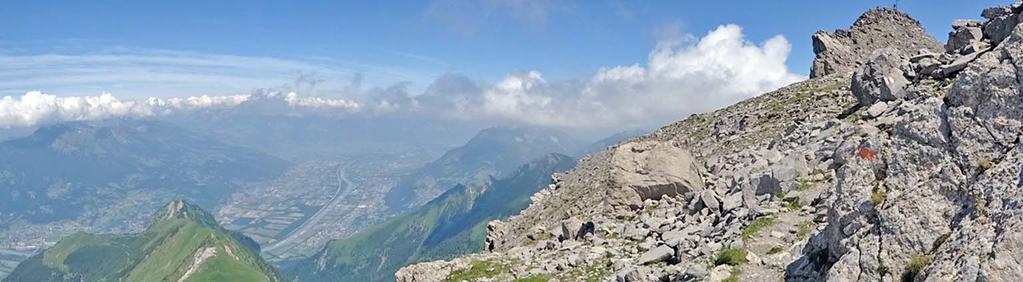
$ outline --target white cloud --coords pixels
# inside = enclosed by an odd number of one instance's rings
[[[291,92],[285,95],[284,101],[290,106],[298,108],[305,108],[320,109],[327,108],[347,110],[356,110],[359,108],[359,104],[353,101],[342,99],[334,99],[319,97],[299,97],[297,93]]]
[[[208,109],[231,109],[255,100],[262,102],[276,102],[285,104],[288,108],[299,111],[328,109],[336,111],[357,111],[360,107],[358,103],[350,100],[315,97],[302,97],[293,92],[281,95],[277,94],[267,95],[254,99],[254,95],[210,96],[199,96],[163,99],[154,97],[138,100],[120,99],[109,93],[104,93],[98,96],[82,96],[60,97],[35,91],[31,91],[19,97],[5,96],[0,99],[0,128],[23,127],[30,127],[52,122],[98,120],[114,118],[135,118],[179,114]]]
[[[197,110],[230,108],[260,113],[381,114],[396,112],[417,112],[463,119],[482,119],[554,127],[614,131],[629,128],[658,126],[683,118],[689,114],[713,110],[803,79],[801,75],[790,72],[784,64],[792,47],[782,36],[776,36],[758,44],[746,40],[739,25],[723,25],[699,38],[691,35],[667,37],[651,51],[646,63],[602,68],[589,77],[570,80],[547,80],[540,71],[516,72],[490,84],[450,74],[439,77],[420,95],[409,95],[408,83],[396,83],[390,87],[363,87],[363,76],[295,61],[172,53],[171,58],[158,54],[156,58],[115,56],[59,57],[15,57],[0,55],[0,65],[11,64],[17,69],[44,70],[55,73],[70,72],[72,76],[52,75],[67,80],[81,79],[84,85],[94,79],[119,75],[132,76],[131,81],[147,81],[155,68],[158,78],[152,78],[151,84],[197,83],[188,87],[220,94],[208,88],[222,85],[257,88],[250,86],[261,79],[266,88],[268,73],[278,69],[305,69],[297,80],[271,83],[284,86],[276,90],[261,90],[253,94],[228,96],[182,95],[188,98],[169,98],[152,93],[141,99],[120,99],[109,94],[97,96],[55,96],[32,91],[19,97],[6,96],[0,99],[0,127],[32,126],[36,124],[69,120],[91,120],[116,117],[139,117],[185,113]],[[0,90],[22,78],[46,85],[47,78],[0,69]],[[321,75],[351,77],[347,84],[333,86],[333,91],[323,91]],[[214,74],[192,74],[196,65],[209,66]],[[94,93],[100,93],[117,89],[97,89]],[[58,78],[56,84],[67,83]],[[154,67],[149,64],[170,66]]]
[[[791,46],[782,36],[773,37],[758,45],[746,40],[740,26],[724,24],[693,43],[684,45],[681,40],[665,40],[649,54],[647,64],[602,68],[590,78],[581,80],[547,82],[538,71],[511,74],[484,89],[477,107],[464,107],[461,116],[486,116],[545,126],[584,128],[652,126],[676,120],[692,113],[709,111],[783,86],[804,79],[801,75],[790,72],[785,65]]]

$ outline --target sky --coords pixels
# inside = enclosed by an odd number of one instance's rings
[[[718,107],[806,78],[813,57],[809,36],[815,31],[847,28],[865,9],[894,5],[892,1],[681,1],[432,0],[413,1],[163,1],[8,1],[0,11],[0,95],[0,127],[21,126],[70,119],[93,119],[123,115],[153,115],[177,110],[215,106],[228,107],[250,100],[256,92],[296,107],[333,108],[345,111],[377,112],[410,109],[442,112],[462,119],[483,116],[523,123],[560,127],[588,127],[612,124],[618,127],[646,126]],[[942,43],[953,19],[978,17],[983,8],[1010,1],[899,0],[899,8],[917,18]]]

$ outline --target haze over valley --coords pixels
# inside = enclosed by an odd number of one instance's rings
[[[420,1],[275,3],[182,1],[170,3],[18,2],[0,9],[0,161],[0,281],[721,281],[1011,281],[1023,275],[1020,197],[1023,193],[1023,57],[1023,2],[992,1],[712,2],[432,0]]]

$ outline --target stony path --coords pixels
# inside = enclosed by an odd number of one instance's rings
[[[779,207],[780,212],[773,216],[773,224],[751,236],[746,242],[747,257],[750,263],[741,266],[740,281],[784,281],[784,268],[801,255],[802,248],[810,237],[823,228],[824,214],[827,207],[822,205],[812,206],[805,198],[813,199],[822,192],[824,186],[819,184],[813,188],[803,191],[793,191],[785,195],[786,199],[799,199],[800,207]]]

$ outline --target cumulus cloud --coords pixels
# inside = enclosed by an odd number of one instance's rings
[[[319,113],[332,115],[406,113],[422,113],[458,119],[486,120],[565,128],[613,131],[662,125],[694,113],[710,111],[800,80],[805,78],[789,71],[785,65],[791,46],[785,38],[776,36],[759,43],[748,41],[738,25],[723,25],[700,37],[688,35],[666,37],[649,54],[645,63],[601,68],[587,77],[565,80],[549,80],[539,71],[522,71],[509,74],[497,81],[483,83],[461,75],[449,74],[438,77],[420,94],[410,94],[409,83],[397,83],[389,87],[364,87],[361,73],[350,74],[350,81],[327,92],[320,87],[327,82],[318,75],[322,69],[314,69],[276,89],[260,90],[248,95],[220,96],[196,96],[181,98],[120,99],[111,95],[64,97],[31,92],[18,97],[8,96],[0,99],[0,127],[14,127],[69,120],[91,120],[116,117],[141,117],[167,115],[207,109],[231,109],[256,113],[287,114]],[[231,64],[230,60],[218,59],[215,65]],[[290,64],[271,60],[266,65]],[[83,62],[97,62],[98,58],[90,58]],[[329,77],[340,76],[335,73],[327,73]],[[329,95],[307,94],[325,92]]]
[[[273,101],[285,104],[291,109],[302,110],[327,109],[345,111],[355,111],[359,109],[359,103],[349,100],[318,97],[303,97],[293,92],[263,96],[251,95],[177,97],[164,99],[152,97],[140,100],[120,99],[109,93],[104,93],[98,96],[84,96],[60,97],[36,91],[31,91],[19,97],[5,96],[0,99],[0,128],[29,127],[54,122],[99,120],[113,118],[136,118],[187,113],[198,110],[217,109],[230,109],[259,100],[264,102]]]
[[[679,40],[663,40],[649,55],[646,64],[602,68],[589,78],[566,81],[547,81],[539,71],[514,73],[484,88],[472,104],[477,107],[459,107],[461,116],[485,116],[544,126],[567,127],[627,127],[656,125],[681,118],[689,114],[711,110],[805,79],[800,75],[788,71],[785,62],[792,46],[781,36],[773,37],[758,45],[745,39],[740,26],[724,24],[694,42]]]
[[[285,95],[284,100],[289,106],[300,108],[310,108],[317,109],[322,108],[343,109],[358,109],[360,105],[356,102],[343,99],[334,99],[319,97],[299,97],[297,93],[291,92]]]

